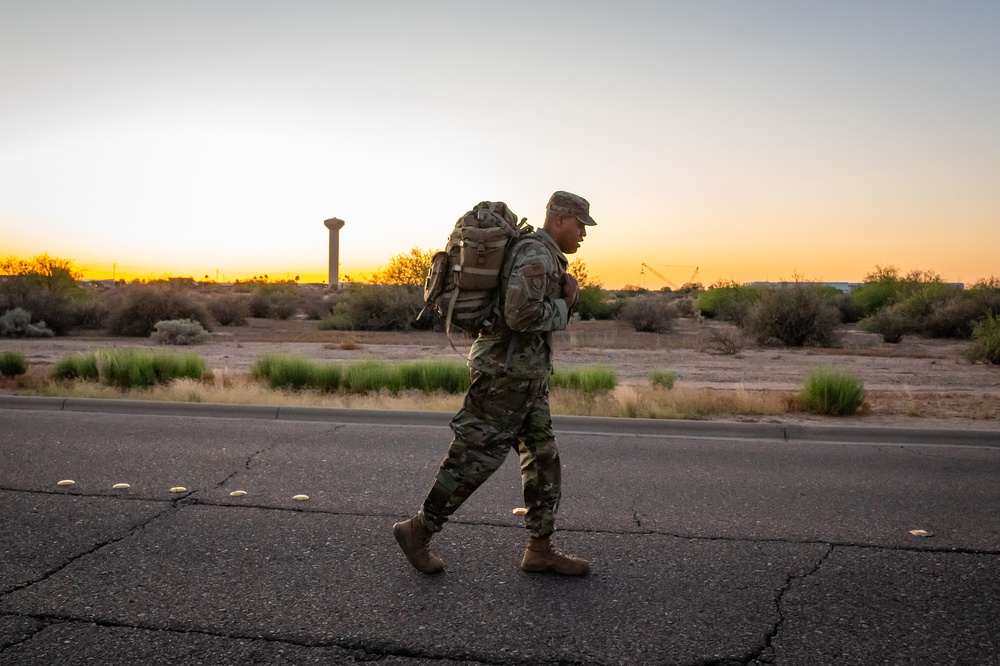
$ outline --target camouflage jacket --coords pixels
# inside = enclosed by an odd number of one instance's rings
[[[565,329],[571,312],[562,296],[562,286],[567,266],[567,259],[551,237],[542,228],[525,238],[516,242],[505,262],[501,275],[500,290],[500,305],[503,315],[492,328],[479,334],[470,351],[469,364],[473,370],[484,373],[522,378],[538,378],[550,376],[552,369],[552,331]]]

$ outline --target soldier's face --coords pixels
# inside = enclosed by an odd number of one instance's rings
[[[576,218],[571,216],[562,216],[559,220],[559,227],[558,238],[554,238],[564,254],[572,254],[577,252],[586,235],[586,226]]]

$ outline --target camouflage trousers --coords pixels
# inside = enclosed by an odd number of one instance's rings
[[[473,372],[473,381],[462,406],[451,422],[454,438],[432,486],[418,513],[427,528],[437,532],[447,520],[503,463],[512,448],[519,453],[524,501],[527,511],[524,524],[531,536],[546,537],[552,534],[561,491],[561,467],[550,415],[547,378],[517,379]]]

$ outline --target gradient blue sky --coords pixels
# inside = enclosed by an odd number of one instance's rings
[[[0,256],[48,254],[73,260],[93,277],[218,276],[229,280],[257,275],[325,280],[328,217],[342,217],[341,272],[358,278],[413,247],[438,249],[456,218],[478,200],[500,199],[537,224],[551,191],[564,188],[589,198],[597,222],[578,256],[610,287],[664,284],[640,266],[643,261],[679,284],[699,265],[699,281],[805,279],[857,281],[877,265],[936,270],[949,280],[971,282],[1000,272],[1000,2],[887,1],[437,2],[229,1],[3,2],[0,22]]]

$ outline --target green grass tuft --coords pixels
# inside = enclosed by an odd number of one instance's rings
[[[599,365],[564,371],[556,369],[549,382],[551,388],[568,388],[582,391],[586,393],[594,393],[613,390],[617,385],[618,381],[616,372],[612,367]]]
[[[419,390],[425,393],[430,393],[440,390],[450,393],[461,393],[469,388],[471,381],[469,370],[465,363],[449,361],[436,360],[424,362],[410,362],[399,365],[397,369],[401,380],[402,388]]]
[[[649,379],[652,386],[659,386],[668,390],[672,389],[677,378],[677,374],[676,371],[667,369],[654,369],[649,372]]]
[[[27,359],[23,353],[16,351],[5,351],[0,353],[0,376],[11,378],[26,374],[28,369],[28,363]]]
[[[983,361],[993,364],[1000,364],[1000,316],[991,316],[976,325],[972,334],[973,341],[969,348],[967,353],[969,360],[974,362]]]
[[[274,389],[287,389],[297,390],[312,386],[315,381],[315,365],[304,358],[288,355],[270,354],[259,357],[250,368],[251,374],[255,379],[265,380]]]
[[[431,361],[415,361],[392,366],[377,360],[361,361],[344,366],[336,364],[317,364],[300,357],[277,355],[266,355],[258,358],[251,367],[251,374],[255,379],[266,382],[271,388],[308,389],[331,393],[339,391],[358,394],[373,393],[384,390],[394,395],[403,390],[418,390],[427,394],[439,391],[454,394],[464,392],[470,384],[469,371],[464,363],[435,360]]]
[[[86,381],[95,381],[122,389],[147,388],[157,384],[165,384],[180,378],[200,379],[209,374],[204,359],[194,354],[155,353],[136,349],[110,349],[78,354],[62,358],[56,365],[53,374],[56,379],[78,379]]]
[[[816,367],[808,371],[800,395],[801,404],[807,411],[818,414],[836,416],[852,415],[858,411],[864,402],[866,395],[862,378],[852,373],[824,367]]]

